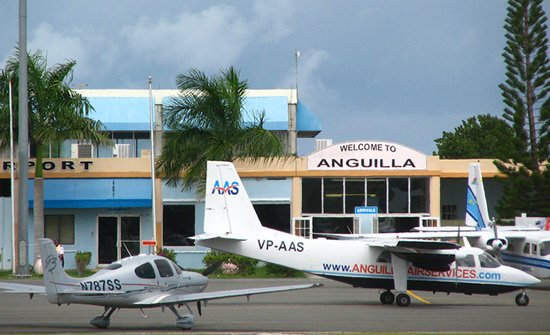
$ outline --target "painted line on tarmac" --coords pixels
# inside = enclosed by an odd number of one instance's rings
[[[416,299],[426,304],[430,304],[432,303],[428,301],[417,295],[411,291],[407,290],[407,293]]]

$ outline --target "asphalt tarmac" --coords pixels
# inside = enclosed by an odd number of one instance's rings
[[[550,332],[550,282],[545,282],[544,290],[529,290],[530,304],[526,307],[518,307],[514,301],[516,293],[510,293],[497,296],[469,296],[457,294],[434,294],[427,292],[413,292],[431,303],[426,303],[413,298],[410,307],[399,307],[395,305],[381,305],[377,289],[366,290],[318,278],[303,279],[269,279],[255,280],[251,279],[211,280],[207,290],[221,290],[238,288],[272,286],[309,282],[321,282],[323,287],[308,290],[253,296],[248,303],[245,297],[210,301],[203,309],[203,316],[196,315],[196,322],[192,332],[205,333],[258,333],[281,332],[293,333],[314,332],[537,332]],[[103,312],[102,307],[81,305],[59,306],[49,304],[44,296],[35,296],[31,301],[27,295],[13,294],[0,294],[0,333],[160,333],[164,332],[179,333],[175,325],[175,317],[169,310],[153,309],[144,310],[146,317],[138,310],[119,310],[112,315],[110,329],[98,329],[89,324],[89,320]],[[187,308],[181,307],[181,314],[187,313]],[[36,281],[25,281],[25,283],[40,284]],[[196,314],[196,307],[193,303],[192,308]]]

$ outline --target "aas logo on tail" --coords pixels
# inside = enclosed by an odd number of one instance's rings
[[[213,195],[216,191],[218,195],[226,194],[231,195],[235,195],[239,193],[239,183],[235,181],[231,183],[227,181],[224,182],[222,187],[222,183],[218,180],[216,180],[212,189],[211,195],[212,193]]]

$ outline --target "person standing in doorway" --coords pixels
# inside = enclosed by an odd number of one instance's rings
[[[61,262],[62,267],[64,267],[64,248],[61,243],[57,240],[55,240],[56,250],[57,253]]]

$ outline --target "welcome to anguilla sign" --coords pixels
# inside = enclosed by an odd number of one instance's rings
[[[308,170],[425,170],[427,157],[422,153],[410,148],[396,143],[377,141],[357,141],[336,144],[308,155]]]

